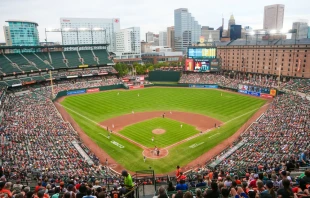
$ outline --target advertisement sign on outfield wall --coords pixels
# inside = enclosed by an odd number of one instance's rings
[[[261,94],[258,92],[249,91],[245,90],[238,90],[239,93],[241,93],[254,96],[260,97]]]
[[[133,86],[129,86],[129,89],[135,89],[144,88],[144,85],[137,85]]]
[[[218,87],[218,85],[209,85],[195,84],[190,84],[189,87],[196,88],[210,88],[217,89]]]
[[[274,98],[273,97],[272,95],[268,94],[261,93],[260,97],[270,99]]]
[[[84,89],[80,90],[67,91],[67,95],[71,95],[80,94],[86,93],[86,90]]]
[[[87,89],[86,92],[89,93],[99,92],[100,91],[99,88],[93,88],[91,89]]]

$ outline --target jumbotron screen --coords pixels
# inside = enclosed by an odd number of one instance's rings
[[[207,58],[201,59],[191,59],[187,58],[185,62],[185,71],[200,72],[218,72],[220,71],[219,60],[217,59],[205,59]]]
[[[204,49],[204,47],[200,48],[192,47],[194,48],[189,47],[188,50],[188,52],[187,57],[193,59],[207,59],[216,58],[216,48],[209,48],[205,47]]]

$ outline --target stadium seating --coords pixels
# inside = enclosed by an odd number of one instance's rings
[[[65,58],[69,61],[68,62],[69,67],[75,67],[75,68],[82,64],[79,59],[80,58],[77,52],[78,51],[64,51]]]
[[[43,62],[45,61],[42,59],[39,58],[41,57],[37,58],[39,57],[35,55],[37,54],[31,53],[23,53],[23,56],[35,64],[37,68],[42,69],[40,70],[52,69],[53,67]]]
[[[108,50],[102,49],[100,50],[93,50],[94,54],[98,57],[99,61],[99,62],[101,65],[109,63],[113,63],[113,61],[109,59],[109,55],[107,51]]]
[[[84,64],[91,65],[97,65],[98,63],[94,60],[94,56],[91,50],[83,50],[79,51],[81,58],[85,59],[84,60]]]
[[[65,64],[63,60],[64,58],[63,53],[61,52],[53,52],[49,53],[51,57],[52,60],[51,61],[52,63],[51,64],[55,69],[64,68],[68,68],[67,64]]]
[[[0,54],[0,62],[1,72],[6,73],[4,74],[9,74],[14,72],[19,73],[22,71],[17,65],[15,65],[13,66],[12,62],[9,61],[4,55]]]
[[[13,63],[16,63],[21,70],[27,72],[40,70],[38,68],[27,61],[27,59],[25,59],[22,55],[18,53],[13,53],[15,54],[6,54],[5,56],[10,59]]]

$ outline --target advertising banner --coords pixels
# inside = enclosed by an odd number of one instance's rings
[[[135,89],[144,88],[144,85],[137,85],[133,86],[134,85],[130,86],[129,85],[129,89]]]
[[[269,94],[261,93],[260,97],[270,99],[274,98],[273,97],[273,96]]]
[[[190,84],[189,87],[196,88],[208,88],[217,89],[218,87],[218,85],[209,85],[195,84]]]
[[[93,88],[91,89],[87,89],[86,92],[89,93],[99,92],[100,91],[99,88]]]
[[[248,95],[250,95],[260,97],[260,93],[258,92],[248,91]]]
[[[78,76],[66,76],[66,78],[78,78]]]
[[[80,94],[86,93],[86,90],[84,89],[80,90],[67,91],[67,95],[71,95]]]
[[[185,71],[193,71],[194,69],[194,60],[192,59],[186,59],[185,64]]]
[[[277,90],[273,89],[270,90],[270,95],[275,96],[276,96],[277,92]]]

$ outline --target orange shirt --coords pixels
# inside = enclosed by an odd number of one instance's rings
[[[213,172],[210,172],[209,175],[209,179],[212,180],[213,178]]]
[[[7,194],[9,198],[13,197],[12,196],[12,192],[10,190],[6,189],[2,189],[1,191],[0,189],[0,194]]]

